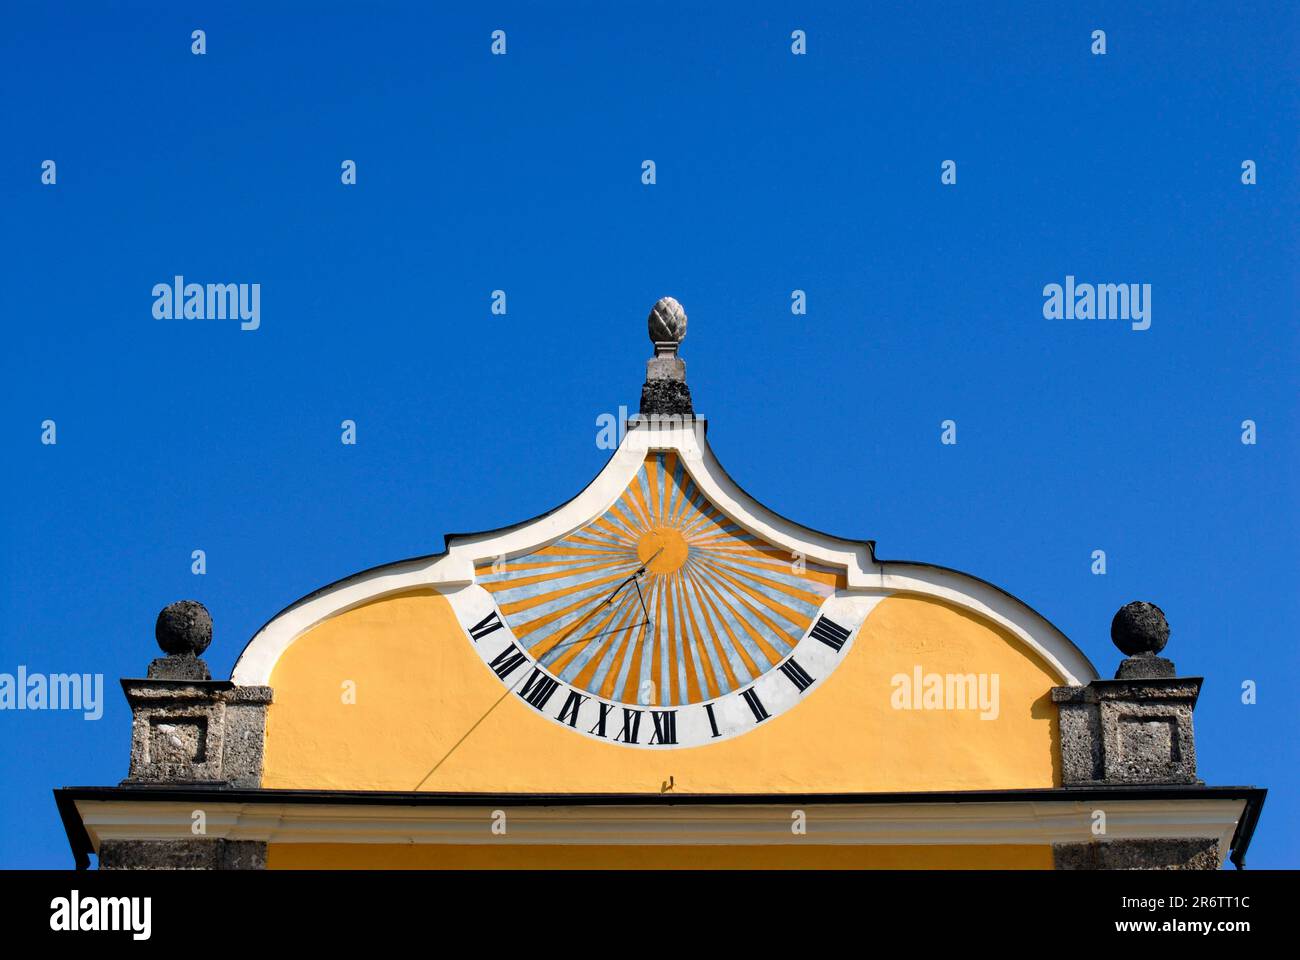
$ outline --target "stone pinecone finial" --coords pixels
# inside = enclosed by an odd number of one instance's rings
[[[653,343],[680,343],[686,335],[687,327],[687,314],[679,302],[671,297],[662,297],[653,307],[648,318],[649,337]]]
[[[648,317],[649,336],[654,345],[654,355],[647,363],[646,381],[643,386],[640,408],[641,415],[694,416],[690,392],[687,386],[685,363],[678,355],[679,345],[686,335],[687,315],[680,303],[672,297],[663,297],[655,303]]]

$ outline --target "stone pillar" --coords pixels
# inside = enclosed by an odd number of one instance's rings
[[[1063,786],[1089,786],[1198,784],[1192,715],[1202,684],[1202,677],[1177,677],[1173,662],[1158,655],[1169,639],[1169,626],[1162,611],[1153,604],[1135,601],[1118,610],[1111,627],[1112,642],[1126,655],[1112,680],[1096,680],[1086,686],[1053,687],[1052,699],[1058,707]],[[1173,838],[1108,840],[1052,845],[1057,869],[1216,869],[1219,861],[1216,840]]]
[[[1219,842],[1212,838],[1186,838],[1182,839],[1129,839],[1083,843],[1053,843],[1054,868],[1060,870],[1192,870],[1217,870],[1219,866]]]
[[[253,788],[260,787],[266,710],[271,700],[270,687],[237,687],[229,681],[169,679],[155,675],[152,671],[148,679],[123,679],[121,683],[132,710],[132,740],[129,774],[123,785],[178,783]]]
[[[640,409],[642,415],[694,416],[689,388],[686,383],[685,363],[678,355],[679,345],[686,335],[687,317],[681,305],[673,297],[664,297],[655,304],[648,318],[649,334],[656,353],[647,363],[647,375],[642,391]]]
[[[132,741],[128,776],[121,784],[125,787],[177,784],[232,788],[258,788],[261,784],[266,713],[273,696],[270,687],[239,687],[229,681],[213,680],[201,655],[211,642],[212,622],[207,610],[195,601],[180,601],[165,608],[159,615],[154,633],[165,656],[151,661],[146,678],[121,680],[132,714]],[[105,840],[99,852],[102,869],[188,868],[193,869],[239,869],[265,866],[265,843],[197,838],[178,840]]]
[[[181,840],[103,840],[99,850],[99,868],[105,870],[138,870],[157,869],[180,870],[241,870],[266,868],[266,843],[258,841],[235,841],[219,839],[208,840],[197,838]]]

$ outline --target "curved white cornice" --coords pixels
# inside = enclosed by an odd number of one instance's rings
[[[844,540],[804,527],[773,512],[752,498],[727,474],[708,446],[703,418],[665,417],[633,420],[617,451],[595,479],[576,497],[547,514],[516,525],[482,533],[450,536],[443,554],[392,563],[356,574],[302,598],[274,617],[249,642],[232,670],[232,680],[241,685],[268,685],[277,660],[297,637],[326,619],[380,597],[419,588],[452,589],[473,582],[476,561],[533,551],[562,538],[604,513],[628,487],[649,451],[673,451],[681,458],[699,489],[718,509],[754,535],[812,561],[845,569],[848,593],[908,593],[935,597],[983,616],[1004,628],[1046,661],[1067,685],[1085,684],[1098,676],[1093,665],[1059,630],[1022,602],[975,577],[927,564],[876,561],[870,542]]]

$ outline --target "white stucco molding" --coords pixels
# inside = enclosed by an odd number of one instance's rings
[[[454,589],[472,582],[477,561],[526,553],[559,540],[604,513],[622,495],[650,451],[673,451],[680,457],[700,491],[722,512],[754,535],[809,560],[844,569],[849,593],[908,593],[936,597],[997,623],[1045,660],[1067,685],[1085,684],[1098,677],[1094,666],[1059,630],[1021,601],[974,577],[930,565],[876,561],[871,542],[847,540],[807,528],[766,508],[743,490],[724,470],[707,443],[703,418],[664,418],[662,422],[633,421],[609,462],[581,493],[555,510],[523,523],[483,533],[448,536],[445,553],[385,565],[342,579],[295,602],[263,626],[249,642],[232,670],[232,680],[239,685],[269,685],[274,665],[296,639],[318,623],[369,601],[418,588]]]
[[[275,803],[205,802],[206,838],[277,843],[565,845],[1011,845],[1091,842],[1098,800],[1044,799],[1003,802],[891,803],[807,803],[808,798],[739,805],[692,804],[684,794],[680,804],[511,806],[507,797],[488,805],[404,806],[400,804],[364,806],[322,803]],[[1106,800],[1107,839],[1211,838],[1218,842],[1220,862],[1227,857],[1237,825],[1245,811],[1245,799],[1190,798]],[[76,800],[76,806],[94,850],[105,840],[192,840],[194,801]],[[510,825],[508,839],[492,834],[493,812],[506,809]],[[792,808],[804,809],[811,829],[797,836],[790,829]]]

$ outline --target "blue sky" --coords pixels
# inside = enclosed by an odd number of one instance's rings
[[[1113,611],[1132,598],[1158,602],[1174,627],[1167,653],[1183,673],[1207,678],[1195,718],[1202,778],[1271,789],[1248,863],[1256,868],[1300,865],[1297,743],[1297,257],[1298,12],[1294,4],[951,4],[479,5],[463,14],[424,4],[24,4],[7,7],[0,54],[5,136],[0,156],[4,328],[0,557],[0,670],[103,672],[106,714],[0,712],[1,821],[0,866],[68,866],[71,861],[49,790],[58,785],[115,783],[127,774],[129,715],[116,678],[144,674],[157,610],[178,597],[204,601],[217,623],[209,663],[224,677],[255,628],[297,597],[360,568],[442,549],[442,533],[490,528],[536,515],[572,497],[602,466],[595,418],[636,403],[648,353],[644,316],[658,296],[675,295],[691,315],[683,356],[713,447],[732,476],[769,507],[818,529],[877,541],[881,558],[923,560],[971,572],[1022,598],[1063,629],[1108,676],[1120,658],[1107,637]],[[151,288],[179,274],[200,282],[261,283],[261,325],[153,319]],[[1044,319],[1042,288],[1065,279],[1152,284],[1152,325]],[[942,420],[958,422],[957,446],[939,444]],[[794,28],[808,31],[808,55],[790,55]],[[507,291],[508,315],[490,314],[491,290]],[[507,56],[488,53],[496,28],[508,31]],[[1090,55],[1090,32],[1107,31],[1107,55]],[[807,291],[808,315],[790,314],[793,289]],[[338,442],[346,418],[358,422],[357,446]],[[193,549],[207,551],[208,574],[190,574]],[[943,160],[957,161],[958,184],[940,185]],[[39,442],[44,419],[57,421],[57,446]],[[357,185],[339,183],[343,160],[357,161]],[[207,30],[207,54],[189,52],[194,28]],[[44,159],[57,161],[57,185],[39,183]],[[1106,576],[1089,572],[1094,549],[1108,554]],[[1240,183],[1244,159],[1257,162],[1258,184]],[[1258,444],[1240,442],[1245,418],[1258,423]],[[1241,704],[1242,681],[1258,683],[1258,703]],[[644,159],[657,162],[657,184],[640,183]]]

